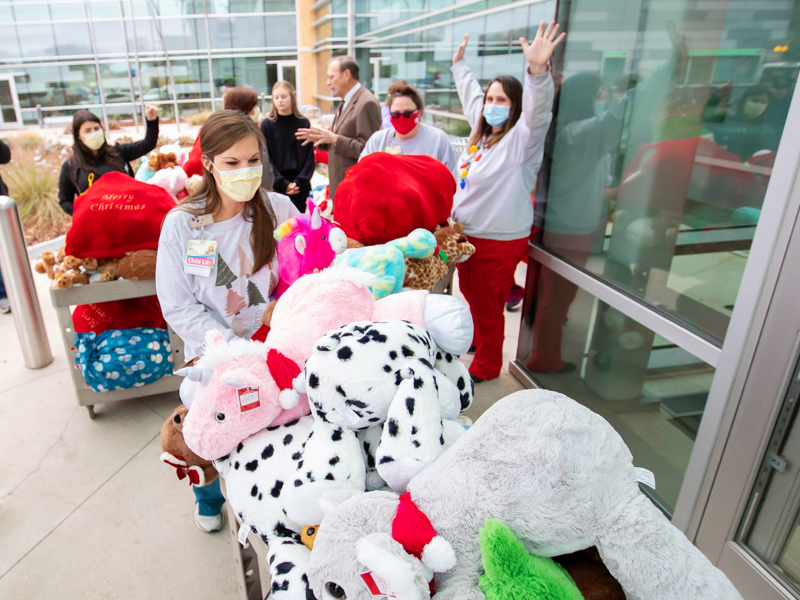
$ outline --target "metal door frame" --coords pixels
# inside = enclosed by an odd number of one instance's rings
[[[301,90],[300,63],[299,59],[277,60],[268,60],[264,61],[266,65],[276,65],[277,69],[277,80],[279,81],[284,80],[284,67],[294,67],[295,71],[295,90],[298,106],[301,106]],[[271,86],[267,91],[267,97],[271,99]]]
[[[757,597],[766,600],[796,598],[793,594],[746,550],[734,541],[785,397],[786,391],[800,355],[800,313],[797,309],[800,281],[796,269],[800,256],[800,186],[800,139],[790,134],[800,123],[800,94],[794,95],[782,139],[754,241],[735,308],[742,299],[750,308],[747,315],[734,311],[714,385],[727,394],[725,406],[716,417],[716,433],[703,439],[701,451],[708,458],[688,528],[698,547],[725,572],[745,597]]]
[[[1,111],[0,114],[0,127],[4,128],[7,126],[21,127],[23,123],[21,115],[21,110],[15,83],[15,76],[11,74],[0,74],[0,81],[8,81],[12,98],[12,102],[17,120],[14,122],[5,122]]]

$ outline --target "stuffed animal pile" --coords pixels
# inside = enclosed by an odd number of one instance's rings
[[[121,259],[106,259],[86,258],[82,259],[66,254],[63,246],[56,255],[48,251],[42,254],[39,261],[34,265],[34,270],[38,273],[47,275],[52,281],[52,288],[67,289],[75,285],[82,285],[106,282],[122,279],[134,281],[151,279],[155,278],[156,250],[141,250],[129,252]]]
[[[430,581],[434,581],[436,600],[484,600],[480,585],[482,572],[479,530],[491,518],[506,524],[529,552],[548,558],[596,545],[607,568],[622,586],[628,598],[640,600],[734,600],[742,598],[730,582],[640,491],[630,452],[612,426],[585,407],[557,393],[543,390],[517,392],[494,404],[455,445],[408,483],[408,493],[340,491],[329,492],[320,504],[326,513],[316,532],[308,573],[311,589],[317,597],[368,600],[374,596],[363,574],[367,572],[385,582],[390,597],[406,600],[426,600],[432,596]]]
[[[101,259],[89,258],[81,259],[70,255],[66,255],[63,246],[56,255],[49,251],[42,254],[39,262],[34,265],[34,270],[38,273],[47,275],[52,281],[52,287],[59,289],[67,289],[73,286],[115,280],[118,275],[118,259]]]

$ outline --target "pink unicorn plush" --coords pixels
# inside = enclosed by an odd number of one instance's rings
[[[305,275],[289,288],[277,303],[273,313],[271,330],[265,344],[237,339],[225,344],[217,332],[209,332],[205,351],[194,367],[180,370],[176,374],[187,376],[181,391],[183,402],[191,405],[183,427],[184,438],[190,449],[205,460],[214,460],[230,453],[242,440],[266,427],[285,423],[309,413],[307,397],[297,389],[303,390],[302,371],[318,340],[330,331],[356,321],[406,320],[427,329],[440,349],[455,355],[465,353],[472,340],[473,326],[469,309],[459,300],[450,296],[430,294],[426,291],[401,292],[376,301],[368,288],[377,282],[374,276],[352,268],[332,267],[322,272]]]
[[[277,228],[274,235],[278,242],[277,246],[280,280],[275,289],[275,295],[279,298],[299,277],[317,270],[321,270],[331,265],[336,255],[345,250],[347,243],[346,235],[340,228],[336,227],[328,220],[321,217],[319,208],[314,205],[313,201],[308,200],[309,214],[304,214],[286,221]]]

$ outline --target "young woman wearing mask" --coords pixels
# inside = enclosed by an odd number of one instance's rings
[[[104,174],[115,171],[133,175],[129,162],[137,159],[153,150],[156,146],[159,132],[157,107],[148,104],[145,108],[146,134],[144,139],[138,142],[112,145],[106,143],[105,132],[100,119],[88,110],[78,110],[73,117],[72,132],[74,141],[73,148],[73,155],[63,163],[59,181],[59,204],[68,215],[73,215],[73,205],[77,197],[83,193]]]
[[[311,178],[314,174],[315,164],[314,149],[313,145],[304,145],[295,136],[298,129],[311,127],[309,120],[302,115],[298,109],[294,86],[288,81],[277,81],[272,89],[272,107],[266,118],[261,122],[260,127],[272,159],[272,170],[275,180],[274,187],[277,192],[287,194],[299,211],[305,212],[307,199],[311,190]]]
[[[386,104],[389,108],[391,127],[377,131],[368,140],[360,158],[376,152],[387,152],[392,154],[419,155],[431,156],[444,164],[455,174],[456,156],[450,144],[447,134],[441,129],[423,124],[420,119],[423,112],[423,102],[417,90],[405,81],[401,80],[392,83],[387,91]]]
[[[774,121],[771,117],[771,99],[769,86],[762,84],[756,84],[745,90],[737,104],[735,113],[720,124],[714,123],[706,123],[707,127],[714,133],[714,141],[746,162],[756,153],[763,150],[776,151],[781,137],[782,129],[776,126]]]
[[[207,330],[219,329],[227,340],[237,337],[249,339],[261,326],[261,320],[279,276],[273,232],[277,225],[299,213],[287,197],[261,188],[263,139],[254,121],[238,111],[224,110],[211,115],[200,132],[202,149],[203,180],[199,189],[168,214],[163,224],[158,250],[156,274],[157,295],[168,324],[185,343],[185,359],[190,362],[201,354]],[[193,487],[196,498],[195,520],[199,528],[208,533],[222,527],[221,507],[224,502],[217,481],[204,487]],[[193,257],[211,258],[209,266],[198,266]]]
[[[467,148],[457,163],[457,187],[452,217],[464,225],[464,232],[477,249],[471,260],[458,264],[459,286],[470,307],[475,326],[473,344],[477,350],[469,370],[475,382],[496,378],[501,372],[504,335],[504,306],[514,281],[514,270],[526,251],[533,219],[530,195],[542,161],[546,133],[551,122],[554,87],[548,64],[555,48],[566,35],[558,35],[559,26],[554,21],[547,26],[543,21],[531,43],[520,37],[523,52],[528,64],[524,88],[515,77],[501,76],[492,81],[485,92],[463,60],[468,40],[467,34],[455,54],[452,68],[459,97],[472,129]]]
[[[250,117],[258,125],[261,115],[258,106],[258,94],[254,89],[247,87],[235,87],[227,90],[223,97],[223,110],[236,110]],[[202,153],[199,132],[184,166],[187,176],[200,175],[204,172],[201,159]],[[266,145],[263,145],[263,153],[261,159],[263,168],[261,187],[269,191],[273,191],[274,179]]]

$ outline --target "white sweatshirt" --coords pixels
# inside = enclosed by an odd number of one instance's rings
[[[499,142],[487,150],[482,149],[480,161],[473,161],[466,178],[466,187],[462,189],[460,173],[468,155],[466,150],[457,163],[457,191],[454,199],[453,218],[464,225],[464,234],[479,238],[497,240],[513,240],[529,237],[533,221],[531,194],[542,162],[546,135],[552,118],[554,88],[551,74],[532,75],[526,72],[523,96],[522,113],[517,123]],[[482,120],[484,91],[463,59],[451,67],[462,106],[473,132]]]
[[[205,239],[218,242],[216,263],[208,277],[186,274],[183,270],[189,239],[202,239],[202,229],[191,229],[188,223],[193,214],[175,208],[167,216],[162,227],[158,248],[156,272],[156,287],[163,314],[168,324],[185,343],[185,360],[190,360],[201,353],[207,331],[213,329],[221,330],[227,340],[236,337],[250,338],[261,326],[261,317],[279,277],[277,256],[256,273],[251,273],[253,266],[253,255],[250,239],[252,224],[244,219],[243,211],[233,218],[204,227]],[[264,192],[269,199],[278,225],[299,213],[287,196],[272,192]]]

